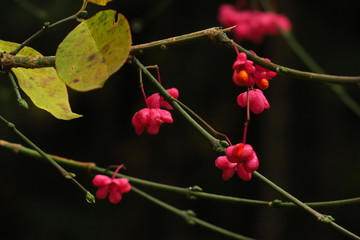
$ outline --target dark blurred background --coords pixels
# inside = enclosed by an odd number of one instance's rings
[[[0,114],[17,125],[19,129],[46,152],[82,161],[96,162],[101,167],[116,164],[125,164],[127,168],[123,174],[172,185],[185,187],[198,185],[208,192],[264,200],[284,199],[255,178],[247,183],[236,177],[226,182],[221,179],[221,171],[213,165],[218,155],[202,137],[177,113],[173,112],[175,123],[163,126],[157,136],[136,135],[131,124],[131,116],[145,105],[138,85],[138,71],[126,64],[120,71],[112,76],[102,89],[81,94],[69,89],[70,101],[73,111],[85,116],[71,121],[57,120],[48,113],[35,107],[27,97],[30,107],[29,111],[18,107],[10,82],[5,74],[0,74]],[[254,146],[260,160],[259,172],[303,201],[322,201],[358,197],[360,193],[360,178],[359,117],[349,110],[329,88],[321,83],[299,80],[284,76],[276,76],[265,93],[272,107],[261,114],[252,116],[247,141]],[[173,239],[227,239],[225,237],[198,226],[190,226],[182,219],[131,192],[125,195],[120,204],[112,205],[106,200],[100,200],[93,206],[85,202],[82,192],[66,180],[48,163],[0,149],[0,197],[1,239]],[[245,89],[233,86],[231,66],[236,56],[233,51],[204,40],[200,42],[138,56],[144,65],[158,64],[165,88],[176,87],[180,90],[180,99],[219,131],[227,134],[233,143],[241,141],[245,110],[236,105],[236,96]],[[286,14],[293,23],[293,33],[303,45],[328,73],[339,75],[359,75],[359,8],[355,1],[346,0],[330,3],[319,1],[292,1],[278,1],[276,8],[278,12]],[[145,191],[181,209],[193,209],[200,218],[235,232],[259,239],[347,239],[342,235],[303,211],[296,209],[275,209],[263,207],[253,207],[207,200],[190,200],[180,195],[137,186]],[[126,16],[133,28],[133,44],[139,44],[213,27],[218,26],[217,11],[219,5],[234,1],[144,1],[140,0],[126,1],[115,0],[106,7],[88,6],[89,17],[103,9],[114,9]],[[54,22],[73,14],[80,8],[81,0],[50,1],[46,0],[2,1],[0,18],[1,24],[0,39],[20,43],[39,30],[45,21]],[[258,45],[243,41],[243,46],[276,63],[301,70],[307,70],[280,36],[271,36]],[[54,55],[58,44],[77,23],[73,22],[58,26],[29,45],[45,55]],[[334,216],[337,223],[360,235],[358,216],[360,207],[352,205],[339,207],[319,208],[320,212]],[[92,176],[85,172],[67,169],[76,172],[78,180],[92,192],[96,190],[91,184]],[[16,135],[4,126],[0,126],[0,138],[11,142],[22,143]],[[347,84],[346,90],[360,104],[359,87]],[[148,95],[154,92],[154,88],[145,80],[145,89]]]

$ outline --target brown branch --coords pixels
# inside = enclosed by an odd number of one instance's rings
[[[135,55],[142,54],[152,50],[165,50],[172,46],[179,45],[203,39],[210,39],[221,45],[231,48],[237,47],[239,51],[244,52],[250,60],[252,60],[257,64],[263,67],[295,78],[302,79],[328,82],[335,83],[360,83],[360,76],[340,76],[314,73],[288,68],[271,62],[267,62],[262,58],[253,54],[249,51],[228,38],[225,32],[233,28],[229,28],[223,29],[218,27],[214,27],[208,29],[183,35],[152,42],[132,46],[130,52],[130,56]],[[4,70],[8,70],[14,67],[34,68],[51,67],[55,67],[55,56],[44,56],[22,57],[16,56],[6,53],[0,53],[0,69]]]
[[[0,62],[1,70],[5,71],[15,67],[30,68],[38,68],[51,67],[55,67],[55,56],[28,56],[30,57],[15,56],[11,54],[7,53],[0,53]]]
[[[96,164],[92,162],[83,162],[70,159],[54,155],[48,155],[55,161],[63,165],[66,165],[71,167],[75,167],[84,169],[88,169],[89,171],[96,166]],[[37,152],[31,149],[22,146],[21,144],[11,143],[4,140],[0,140],[0,146],[8,149],[14,151],[12,152],[17,153],[19,152],[27,155],[32,157],[42,159],[41,155]]]

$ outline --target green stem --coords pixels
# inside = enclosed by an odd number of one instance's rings
[[[148,194],[133,186],[132,187],[132,191],[140,195],[150,201],[171,212],[183,218],[190,224],[196,224],[204,227],[208,229],[226,236],[231,237],[235,239],[245,240],[249,240],[253,239],[224,229],[195,217],[195,213],[191,210],[181,210],[170,205]]]
[[[314,72],[325,74],[327,72],[320,67],[320,66],[302,46],[297,40],[294,36],[291,31],[282,31],[280,28],[281,35],[287,42],[290,47],[295,53],[310,70]],[[329,88],[338,95],[339,99],[351,110],[360,117],[360,107],[358,103],[352,98],[350,96],[345,90],[343,86],[326,83]],[[273,11],[272,7],[268,0],[262,0],[260,1],[265,11]]]
[[[239,203],[247,205],[260,206],[270,206],[269,202],[265,201],[256,200],[234,197],[221,195],[202,192],[201,188],[197,186],[186,188],[178,187],[154,182],[133,177],[118,173],[116,177],[121,177],[129,179],[131,182],[156,189],[163,190],[180,194],[187,196],[190,198],[198,198],[215,200],[227,202]],[[111,176],[113,173],[113,171],[95,166],[93,166],[90,171]],[[1,141],[0,144],[1,146]]]
[[[50,163],[52,165],[67,179],[69,179],[74,183],[85,193],[86,197],[87,200],[91,202],[92,201],[87,199],[91,199],[91,194],[74,178],[75,174],[67,171],[62,167],[48,155],[43,151],[35,144],[17,129],[14,124],[10,122],[0,115],[0,120],[3,124],[9,128],[32,148],[44,159]]]
[[[116,177],[121,177],[129,179],[132,182],[137,184],[155,189],[163,190],[180,194],[193,198],[199,198],[219,201],[237,203],[253,206],[267,206],[276,208],[289,207],[296,207],[298,206],[291,202],[284,202],[280,200],[268,201],[255,200],[221,195],[203,192],[202,189],[196,186],[188,188],[185,188],[168,185],[145,180],[117,173]],[[95,173],[111,176],[115,173],[107,169],[96,166],[96,164],[92,162],[82,162],[54,155],[46,154],[49,156],[55,161],[62,165]],[[23,146],[19,144],[11,143],[0,139],[0,146],[8,149],[16,153],[20,153],[38,159],[43,159],[40,154],[32,149]],[[316,202],[303,203],[311,207],[320,207],[343,206],[353,204],[360,204],[360,197],[356,198],[332,201]]]
[[[66,158],[60,157],[60,156],[45,154],[47,155],[52,159],[58,163],[62,165],[78,169],[88,170],[89,171],[91,170],[93,166],[96,166],[96,164],[91,162],[81,162]],[[0,140],[0,146],[8,149],[13,151],[14,153],[18,152],[31,157],[39,159],[45,159],[38,152],[32,149],[23,146],[19,144],[12,143],[2,140]]]
[[[268,179],[267,178],[256,171],[252,173],[254,176],[276,191],[289,200],[301,208],[315,216],[318,220],[324,218],[324,215],[318,212],[305,204],[275,184]]]
[[[14,89],[15,93],[17,97],[18,104],[22,107],[26,109],[28,109],[28,105],[27,103],[22,97],[20,93],[19,88],[16,82],[14,74],[10,71],[9,70],[8,74]]]
[[[36,151],[45,159],[52,165],[59,170],[60,173],[65,177],[72,175],[64,169],[37,146],[30,140],[18,130],[14,124],[8,121],[4,118],[1,115],[0,117],[0,121],[4,124],[9,128],[17,135],[23,140],[32,148]]]
[[[124,177],[135,183],[159,189],[172,191],[177,193],[209,199],[233,202],[242,203],[250,205],[258,205],[276,207],[284,207],[295,206],[295,204],[283,202],[276,200],[272,202],[245,199],[201,192],[194,191],[198,188],[194,187],[193,191],[189,188],[181,188],[152,182],[120,174],[116,174],[117,177]],[[351,204],[360,202],[360,198],[342,200],[325,202],[311,203],[303,203],[293,197],[264,177],[255,171],[254,175],[269,185],[275,190],[292,201],[298,206],[303,207],[305,205],[317,207],[335,206]],[[72,167],[108,175],[111,176],[115,173],[103,168],[98,167],[93,163],[85,163],[72,160],[57,156],[45,154],[45,156],[49,157],[53,160]],[[0,146],[4,147],[17,152],[31,156],[31,157],[44,159],[43,155],[36,151],[22,146],[18,144],[15,144],[0,140]],[[334,222],[327,216],[325,216],[312,209],[311,213],[316,212],[317,217],[321,216],[319,220],[324,222],[328,222],[331,226],[354,239],[360,239],[356,235],[345,229]],[[219,232],[226,231],[230,237],[233,233],[210,224],[198,219],[196,223]],[[87,191],[86,190],[87,199],[92,199],[93,196]],[[183,210],[181,216],[185,217]],[[0,120],[4,122],[1,116],[0,115]],[[7,120],[5,124],[9,125]],[[306,210],[310,209],[305,206]]]
[[[162,184],[152,182],[120,174],[116,174],[117,177],[123,177],[128,179],[132,182],[146,186],[149,186],[158,189],[166,190],[190,196],[193,196],[208,199],[232,202],[241,203],[249,205],[267,206],[274,207],[280,207],[298,206],[307,203],[296,202],[295,204],[283,202],[276,200],[272,202],[260,201],[219,195],[195,191],[199,188],[194,186],[193,190],[189,188],[183,188]],[[111,176],[115,173],[103,168],[98,167],[93,163],[88,163],[80,162],[52,155],[51,157],[53,160],[69,166]],[[40,153],[31,149],[22,146],[18,144],[13,144],[0,140],[0,146],[37,158],[44,159]],[[306,205],[322,206],[335,206],[351,204],[360,202],[360,198],[316,203],[309,203]],[[332,221],[330,217],[327,216],[318,220],[325,221],[330,221],[330,225],[348,236],[352,237],[354,239],[359,239],[356,235],[345,229]],[[218,232],[224,231],[226,235],[232,236],[233,233],[198,219],[197,218],[196,223],[203,226]],[[95,202],[93,195],[89,191],[84,190],[86,194],[86,199],[91,203]],[[264,181],[272,186],[275,185],[274,189],[278,191],[284,191],[268,180]],[[261,175],[255,172],[254,175],[260,177]],[[185,217],[183,211],[180,215]],[[287,197],[291,198],[292,197],[289,193]],[[50,155],[44,154],[48,156]]]
[[[292,77],[300,79],[311,80],[323,82],[340,83],[360,83],[360,76],[341,76],[331,75],[316,73],[302,71],[286,67],[270,62],[265,61],[264,59],[254,54],[232,40],[228,38],[226,34],[219,32],[215,37],[219,44],[221,44],[227,47],[233,49],[235,45],[240,52],[244,52],[250,60],[254,61],[257,64],[265,68],[275,72],[285,74]]]
[[[337,230],[342,233],[351,238],[356,240],[360,240],[360,237],[344,228],[336,223],[334,222],[330,222],[330,225]]]
[[[165,100],[169,102],[171,106],[175,109],[194,127],[212,146],[215,151],[222,152],[225,150],[224,146],[222,145],[220,140],[214,137],[210,134],[195,121],[178,103],[166,90],[148,70],[137,58],[133,57],[130,62],[134,65],[146,75],[150,81],[164,98]]]
[[[256,171],[252,173],[254,176],[274,190],[304,210],[308,212],[317,218],[317,220],[324,223],[328,223],[334,228],[344,234],[353,238],[354,239],[359,239],[359,237],[347,230],[337,224],[334,223],[334,218],[333,218],[329,215],[324,215],[311,208],[311,207],[302,202],[287,192]]]
[[[20,52],[23,48],[43,34],[44,32],[61,24],[72,20],[78,19],[81,14],[82,16],[84,9],[85,9],[87,4],[86,0],[83,0],[83,3],[81,9],[76,13],[75,14],[68,17],[52,24],[48,23],[44,23],[43,27],[38,31],[26,40],[18,47],[9,54],[15,55]]]
[[[353,198],[338,200],[329,201],[313,202],[304,202],[307,206],[317,208],[323,207],[327,207],[346,206],[352,204],[359,204],[360,202],[360,197],[356,197],[358,198]],[[290,202],[283,202],[279,200],[275,200],[269,203],[269,205],[272,207],[296,207],[296,205],[294,203]]]
[[[320,67],[316,62],[307,52],[296,39],[290,31],[289,32],[281,31],[282,35],[292,49],[302,61],[311,71],[320,73],[324,74],[325,70]],[[343,86],[336,85],[328,83],[325,84],[332,90],[332,91],[336,93],[342,102],[351,110],[360,117],[360,107],[357,102],[353,100],[345,90]]]

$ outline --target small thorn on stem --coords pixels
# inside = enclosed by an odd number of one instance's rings
[[[19,106],[24,108],[26,109],[30,108],[28,106],[28,103],[23,99],[18,99],[18,102]]]
[[[23,99],[19,90],[19,88],[15,79],[15,77],[11,71],[9,71],[8,74],[10,79],[13,86],[13,88],[17,97],[17,99],[19,106],[24,107],[22,108],[28,109],[28,105],[26,101]]]
[[[66,179],[72,179],[76,177],[76,174],[75,173],[67,172],[66,173],[64,176]]]
[[[319,217],[318,220],[318,221],[326,223],[330,223],[334,221],[335,220],[332,216],[328,215],[323,215]]]
[[[87,202],[92,204],[96,203],[96,201],[94,196],[95,195],[91,194],[88,190],[85,195],[86,200]]]

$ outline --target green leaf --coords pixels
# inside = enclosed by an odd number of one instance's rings
[[[102,6],[106,6],[107,3],[113,0],[87,0],[85,1],[89,2]]]
[[[107,80],[113,73],[117,72],[126,61],[130,51],[131,43],[131,35],[129,25],[124,16],[120,14],[117,15],[117,21],[115,21],[115,16],[116,12],[112,10],[98,12],[95,16],[80,23],[74,30],[70,32],[59,46],[56,53],[56,68],[61,79],[70,87],[78,91],[87,91],[102,87]]]
[[[55,68],[50,67],[46,68],[31,69],[19,68],[12,68],[11,70],[16,76],[18,80],[20,88],[27,94],[36,106],[49,112],[57,118],[59,119],[68,120],[80,117],[82,116],[72,112],[68,100],[68,93],[65,85],[58,76]],[[18,47],[21,44],[0,40],[0,52],[10,52]],[[24,47],[16,56],[38,56],[42,54],[29,47]]]

